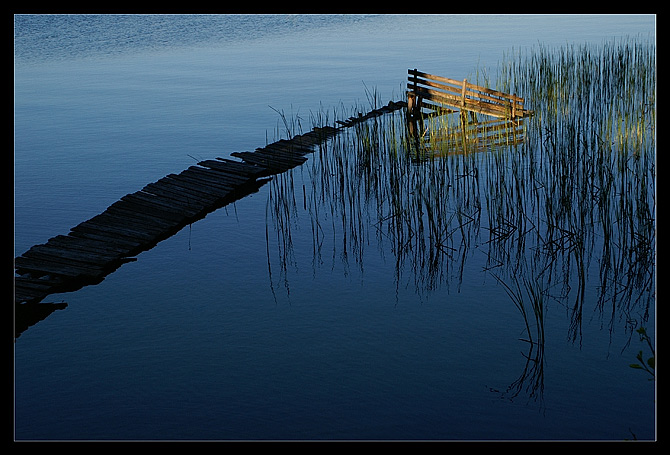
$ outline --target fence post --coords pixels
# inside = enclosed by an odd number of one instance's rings
[[[413,113],[415,101],[415,96],[413,92],[409,92],[411,93],[408,93],[407,106],[408,115],[413,116]]]
[[[420,113],[421,106],[420,105],[420,99],[418,95],[418,84],[417,73],[418,71],[415,67],[414,70],[409,70],[409,72],[412,76],[411,77],[411,93],[408,94],[408,113],[413,117],[418,113]]]
[[[465,109],[465,95],[466,89],[467,79],[464,79],[463,81],[462,90],[461,105],[462,109]]]
[[[516,95],[514,92],[512,100],[512,118],[513,120],[516,116]]]
[[[421,110],[421,99],[418,95],[418,77],[417,72],[418,72],[417,68],[414,68],[413,79],[413,91],[415,95],[415,99],[414,101],[415,105],[414,108],[415,112],[412,113],[414,114],[420,114]]]
[[[466,115],[465,102],[465,93],[466,89],[467,79],[464,79],[462,84],[461,99],[460,106],[461,104],[461,109],[459,115],[461,119],[463,126],[465,123],[464,124],[467,113]]]

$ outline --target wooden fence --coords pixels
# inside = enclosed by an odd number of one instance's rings
[[[466,79],[461,81],[421,72],[416,69],[408,69],[407,93],[408,97],[408,112],[412,118],[419,118],[427,113],[431,114],[438,113],[463,112],[467,111],[486,115],[498,118],[514,118],[527,116],[533,112],[524,108],[524,98],[468,83]]]

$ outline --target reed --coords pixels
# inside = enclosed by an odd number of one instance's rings
[[[623,315],[629,314],[633,303],[645,299],[648,306],[654,295],[655,227],[655,48],[653,44],[638,40],[624,40],[597,46],[570,46],[558,49],[541,47],[526,55],[517,55],[500,67],[499,88],[520,93],[533,102],[537,115],[528,122],[527,139],[522,148],[530,151],[527,157],[532,160],[525,183],[535,186],[534,210],[544,204],[544,210],[536,211],[537,248],[543,249],[545,258],[543,271],[556,270],[560,260],[563,270],[575,271],[579,296],[584,294],[585,270],[596,244],[601,245],[602,253],[597,259],[600,264],[600,306],[608,301]],[[575,302],[575,314],[581,306]]]
[[[579,343],[585,305],[595,302],[602,318],[612,327],[620,320],[631,331],[630,321],[647,318],[655,296],[655,208],[656,148],[655,45],[645,40],[632,39],[593,45],[554,47],[540,46],[504,57],[494,76],[479,71],[475,77],[495,89],[523,96],[536,114],[530,118],[493,120],[480,116],[452,114],[427,116],[414,124],[399,111],[366,120],[342,131],[335,139],[322,145],[311,163],[303,205],[311,219],[315,255],[320,255],[325,241],[332,239],[334,255],[348,262],[352,257],[362,270],[367,247],[375,243],[382,255],[392,254],[398,287],[412,282],[419,294],[428,293],[444,285],[461,285],[465,266],[477,253],[487,258],[483,269],[518,292],[515,279],[525,286],[523,308],[532,308],[536,327],[545,305],[552,301],[564,306],[571,319],[569,338]],[[290,197],[279,193],[295,191],[289,179],[271,194],[278,198],[269,214],[286,219],[276,225],[279,230],[290,228],[289,218],[296,215]],[[368,106],[341,107],[331,117],[344,118],[384,105],[378,91],[365,88]],[[330,115],[316,115],[312,122],[331,121]],[[528,329],[536,343],[544,334]],[[278,237],[279,242],[289,248],[290,238]],[[283,122],[287,130],[296,128],[297,122]],[[532,283],[543,283],[542,288],[527,287]]]
[[[280,273],[288,294],[287,270],[292,263],[292,231],[302,213],[310,218],[315,269],[324,265],[326,245],[332,245],[332,262],[341,261],[347,274],[352,259],[362,273],[368,252],[375,247],[383,259],[394,264],[396,289],[414,287],[419,299],[444,286],[462,288],[467,266],[481,266],[485,276],[491,276],[518,311],[524,328],[521,338],[528,346],[524,371],[502,394],[512,400],[524,391],[532,399],[542,399],[544,371],[545,319],[549,305],[563,307],[569,320],[567,340],[581,344],[584,314],[595,314],[611,332],[620,326],[632,335],[635,328],[649,320],[656,293],[656,152],[655,47],[652,43],[631,39],[595,46],[539,47],[510,55],[499,64],[496,77],[478,71],[476,78],[493,88],[525,97],[535,115],[529,118],[492,120],[484,117],[454,114],[429,116],[412,123],[401,110],[355,124],[321,146],[307,167],[307,183],[299,184],[296,170],[278,177],[271,188],[267,217],[278,235],[268,237],[276,242]],[[382,105],[379,93],[366,87],[367,105],[332,112],[332,119],[350,117]],[[311,117],[319,125],[332,120],[330,114]],[[300,122],[283,122],[288,132]],[[298,205],[296,195],[303,193],[303,203]]]

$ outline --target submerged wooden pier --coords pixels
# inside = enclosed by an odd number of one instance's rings
[[[318,145],[331,138],[344,128],[352,126],[359,122],[407,106],[404,102],[390,102],[387,106],[338,122],[339,127],[319,127],[288,140],[280,140],[251,152],[235,152],[230,155],[241,160],[218,158],[201,161],[178,174],[171,174],[121,198],[100,214],[72,228],[68,234],[55,236],[43,244],[34,246],[15,259],[14,293],[16,332],[20,333],[23,329],[47,316],[61,305],[37,305],[50,294],[74,291],[84,286],[98,283],[124,263],[134,260],[134,256],[153,247],[160,241],[173,235],[185,226],[194,222],[211,212],[258,190],[274,174],[278,174],[303,164]]]

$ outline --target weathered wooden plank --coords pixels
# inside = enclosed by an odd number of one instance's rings
[[[306,133],[298,139],[294,138],[298,143],[304,146],[309,147],[314,147],[323,142],[319,136],[315,133],[309,134],[311,133]]]
[[[172,174],[166,178],[171,184],[183,189],[186,193],[212,199],[213,202],[221,199],[229,195],[232,190],[230,187],[224,187],[217,183],[212,183],[198,178],[195,175],[182,173],[183,174],[176,175]]]
[[[269,144],[264,147],[265,149],[285,151],[301,155],[305,155],[309,154],[314,153],[314,149],[312,147],[304,146],[296,141],[290,140],[281,140],[274,143]]]
[[[268,145],[274,145],[281,146],[288,145],[292,148],[296,148],[300,153],[307,154],[314,153],[314,146],[310,145],[308,141],[303,140],[302,136],[297,136],[291,139],[282,139],[273,143]]]
[[[467,88],[482,92],[499,97],[501,97],[518,101],[522,103],[526,100],[515,95],[499,91],[482,86],[476,85],[471,83],[467,83]],[[463,82],[461,81],[445,77],[435,75],[415,70],[409,69],[408,73],[419,78],[427,78],[436,81],[443,82],[461,87]]]
[[[47,287],[46,289],[41,289],[37,287],[33,287],[28,283],[15,283],[14,288],[14,299],[16,303],[27,302],[35,300],[41,300],[47,296],[51,292],[51,287]]]
[[[453,104],[460,107],[464,97],[459,95],[453,95],[446,93],[430,89],[420,87],[413,92],[418,96],[424,99],[432,100],[441,102],[447,104]],[[468,101],[473,103],[477,101],[476,99],[468,98],[466,94],[465,100],[467,104]],[[501,108],[497,105],[493,107]]]
[[[460,95],[453,95],[435,90],[420,87],[417,88],[412,91],[416,96],[420,97],[424,100],[432,100],[439,101],[446,104],[453,104],[460,105],[462,98]]]
[[[421,107],[425,107],[429,109],[438,109],[448,106],[463,109],[463,103],[466,110],[484,114],[500,118],[513,117],[517,117],[525,115],[530,112],[518,107],[513,110],[511,106],[500,105],[478,100],[474,100],[470,98],[466,98],[464,103],[462,98],[457,98],[445,96],[441,96],[438,94],[432,94],[419,89],[418,94],[423,97]],[[434,101],[438,104],[432,104],[426,101]]]
[[[219,171],[232,180],[230,181],[235,181],[242,185],[254,180],[261,175],[264,169],[254,166],[250,166],[243,163],[230,161],[219,158],[215,160],[205,160],[198,163],[199,166]],[[234,162],[237,165],[244,165],[244,167],[233,165]]]
[[[304,162],[308,160],[304,153],[297,153],[292,151],[287,148],[275,146],[267,146],[263,147],[259,147],[251,153],[259,153],[271,157],[275,157],[283,159],[289,161],[300,161]]]
[[[199,193],[204,196],[210,197],[214,196],[215,198],[213,202],[216,202],[226,198],[235,191],[235,187],[218,181],[211,180],[211,177],[203,175],[190,171],[185,171],[178,175],[170,176],[170,178],[173,182],[173,184],[186,188],[188,188],[197,195]]]
[[[86,239],[79,237],[68,236],[59,235],[48,240],[46,244],[48,246],[52,245],[61,248],[94,253],[103,256],[107,256],[110,261],[119,259],[127,252],[127,248],[123,248],[111,243],[92,239]]]
[[[267,155],[271,157],[275,157],[283,159],[288,161],[304,163],[307,159],[304,154],[292,151],[291,149],[275,146],[265,146],[267,147],[256,149],[255,152]]]
[[[252,179],[261,176],[266,170],[265,168],[234,160],[231,160],[227,158],[217,157],[216,160],[226,165],[225,172],[238,175]],[[208,160],[202,163],[207,163],[206,167],[208,167],[212,160]]]
[[[30,278],[29,281],[19,282],[18,279],[24,277],[16,277],[14,283],[15,301],[20,302],[48,295],[52,288],[52,286],[44,283],[40,283],[41,280],[37,278]]]
[[[127,216],[140,220],[144,220],[165,226],[166,229],[179,225],[184,221],[184,217],[173,213],[158,209],[154,206],[141,205],[137,203],[126,200],[120,200],[111,205],[107,210],[113,213],[125,214]]]
[[[107,229],[115,229],[122,233],[127,233],[128,236],[144,236],[149,237],[161,232],[164,229],[158,225],[151,225],[147,223],[138,222],[126,216],[112,213],[108,211],[105,211],[81,224],[90,225],[98,225]]]
[[[485,87],[467,83],[467,86],[469,89],[481,92],[480,96],[489,99],[501,98],[503,101],[507,101],[514,102],[523,106],[525,99],[514,94],[507,93]],[[489,95],[496,98],[490,98],[485,95]]]
[[[288,166],[293,167],[299,166],[308,160],[307,158],[301,155],[293,154],[283,151],[263,149],[257,149],[254,153],[260,156],[265,157],[269,160],[273,160],[279,163],[282,163]]]
[[[38,278],[18,276],[14,278],[14,301],[17,303],[28,302],[36,300],[41,300],[51,293],[53,286],[51,283]]]
[[[54,267],[61,267],[70,270],[81,270],[86,271],[80,275],[96,277],[106,273],[104,265],[110,263],[106,262],[84,262],[67,257],[57,256],[50,254],[39,253],[34,251],[29,254],[27,253],[19,257],[16,266],[20,269],[26,269],[26,263],[36,264],[39,270],[44,270],[41,264],[46,263]]]
[[[182,224],[188,217],[182,213],[178,213],[164,206],[158,205],[153,201],[151,202],[134,197],[133,194],[129,194],[110,206],[110,207],[147,214],[147,216],[151,216],[163,220],[167,223],[174,224]]]
[[[32,277],[28,276],[14,276],[14,285],[18,288],[26,290],[30,290],[36,292],[42,292],[47,291],[57,285],[63,282],[62,281],[46,280],[39,278]]]
[[[293,137],[291,141],[298,145],[302,147],[310,148],[310,149],[322,142],[317,133],[313,133],[309,135],[306,134]]]
[[[200,176],[189,173],[185,174],[181,174],[173,178],[175,184],[192,189],[192,191],[216,196],[216,201],[220,201],[230,196],[236,188],[228,186],[224,186],[219,183],[210,182],[204,179]]]
[[[231,175],[228,173],[209,168],[191,166],[178,175],[192,178],[202,182],[205,184],[215,186],[229,193],[247,183],[249,181],[238,176]]]
[[[237,188],[250,182],[255,180],[255,176],[251,177],[239,175],[235,172],[233,172],[229,169],[223,169],[219,166],[215,165],[211,166],[191,166],[183,172],[196,172],[202,175],[210,178],[214,181],[223,183],[227,186],[231,186]],[[255,167],[257,169],[255,172],[261,171]],[[241,162],[238,164],[246,164]]]
[[[202,200],[207,206],[222,197],[218,194],[223,190],[227,195],[228,188],[222,188],[216,184],[208,184],[208,182],[196,181],[188,179],[189,173],[183,172],[179,174],[170,174],[159,181],[158,184],[168,186],[178,192],[179,195],[187,197],[190,199]]]
[[[301,163],[286,163],[282,160],[274,159],[270,156],[263,154],[251,152],[234,152],[232,155],[239,157],[245,161],[266,167],[270,171],[274,173],[282,173],[300,164]]]
[[[20,256],[15,259],[15,268],[18,270],[51,274],[73,278],[80,277],[99,278],[104,272],[98,268],[80,267],[72,264],[67,264],[60,262],[47,260],[42,258],[38,259]]]
[[[421,107],[435,112],[437,115],[438,113],[447,114],[461,111],[460,109],[452,107],[448,107],[442,103],[433,103],[429,100],[422,100]]]
[[[463,108],[463,100],[465,109],[489,115],[502,117],[511,115],[511,109],[510,107],[467,98],[464,100],[460,97],[450,95],[431,90],[420,89],[415,92],[417,95],[429,100],[436,101],[439,103],[459,108]]]
[[[143,191],[150,193],[169,199],[171,203],[182,207],[196,209],[200,212],[213,203],[217,199],[214,197],[200,198],[182,191],[167,181],[163,179],[147,185],[143,189]]]
[[[158,208],[178,215],[184,216],[186,219],[190,219],[200,214],[202,210],[200,207],[184,206],[178,203],[174,200],[167,197],[144,191],[140,191],[123,196],[122,200],[131,201],[138,204],[143,204]]]
[[[203,207],[211,207],[218,203],[230,195],[233,189],[208,182],[195,175],[183,174],[171,176],[168,183],[175,188],[182,191],[190,198],[194,198],[202,200]]]
[[[197,176],[201,179],[229,190],[235,189],[248,182],[248,180],[242,177],[219,170],[208,167],[196,166],[191,166],[179,174]]]
[[[417,79],[415,82],[420,86],[436,88],[443,91],[454,93],[462,95],[463,88],[465,87],[467,96],[474,98],[478,98],[503,104],[514,103],[518,106],[522,107],[525,100],[522,98],[517,96],[479,86],[466,82],[464,87],[462,80],[456,84],[458,85],[452,86],[438,83],[423,79]],[[414,92],[414,87],[412,89]]]
[[[127,253],[125,254],[129,254],[133,251],[147,244],[146,241],[121,235],[108,231],[102,231],[98,229],[93,229],[82,224],[77,230],[73,228],[69,234],[70,236],[79,237],[101,241],[110,243],[118,248],[124,248]]]
[[[246,152],[232,152],[231,155],[232,156],[240,158],[246,162],[252,164],[261,166],[267,169],[270,169],[264,164],[268,164],[268,157],[262,157],[252,152],[244,151]]]
[[[326,139],[331,135],[332,131],[331,129],[314,128],[314,129],[308,132],[298,136],[294,137],[293,140],[300,140],[297,138],[308,141],[312,141],[315,145],[320,142],[324,141]]]
[[[304,155],[290,152],[291,151],[277,149],[267,148],[260,148],[252,152],[262,156],[279,161],[292,165],[298,165],[302,164],[308,160]]]
[[[106,222],[110,224],[114,223],[115,225],[133,230],[138,230],[150,232],[161,232],[166,230],[170,225],[154,217],[143,217],[139,214],[135,212],[129,212],[114,208],[108,207],[105,211],[100,214],[100,218],[95,218],[102,222],[107,218]]]
[[[435,82],[430,81],[423,79],[419,79],[416,81],[417,85],[416,87],[412,87],[412,91],[415,92],[419,89],[427,90],[429,88],[437,89],[438,93],[447,92],[451,92],[448,94],[453,94],[459,96],[463,95],[462,94],[463,87],[461,82],[458,86],[454,86],[442,84]],[[468,92],[467,94],[472,94],[472,92]]]
[[[83,263],[95,265],[103,264],[107,262],[111,262],[113,258],[111,258],[107,255],[103,255],[92,252],[87,252],[75,249],[68,249],[52,244],[36,245],[32,247],[21,256],[27,257],[39,257],[44,255],[59,258],[66,261],[72,261],[76,263]]]
[[[318,127],[314,127],[312,130],[324,135],[324,139],[327,138],[331,137],[337,134],[339,131],[338,129],[334,127],[329,125],[324,125],[326,126]]]
[[[202,211],[201,207],[195,207],[191,204],[187,205],[183,205],[168,196],[142,191],[130,195],[126,195],[123,199],[139,203],[145,203],[150,204],[155,207],[160,207],[161,209],[168,210],[177,215],[183,216],[186,223],[200,215]]]
[[[54,286],[38,278],[28,277],[24,277],[20,276],[14,278],[15,293],[21,292],[22,295],[27,296],[35,296],[43,294],[48,292]]]
[[[90,233],[98,235],[106,235],[115,239],[118,241],[124,241],[130,244],[138,243],[140,245],[144,245],[151,242],[156,238],[156,234],[152,232],[142,232],[138,230],[122,227],[108,223],[93,221],[88,220],[70,230],[74,233]]]
[[[51,293],[50,290],[45,291],[41,291],[36,289],[26,288],[21,285],[15,285],[14,297],[15,303],[20,304],[26,302],[40,301],[47,297]]]
[[[33,288],[29,285],[19,284],[15,284],[14,289],[14,297],[15,303],[19,303],[35,301],[39,301],[43,299],[51,293],[51,289],[41,290],[37,288]]]
[[[501,118],[523,116],[531,113],[523,108],[524,99],[514,94],[510,94],[469,83],[465,80],[460,81],[409,69],[408,74],[408,98],[413,101],[415,96],[420,98],[422,106],[425,100],[432,100],[449,106],[458,107],[470,111]],[[460,96],[457,95],[460,89]]]

